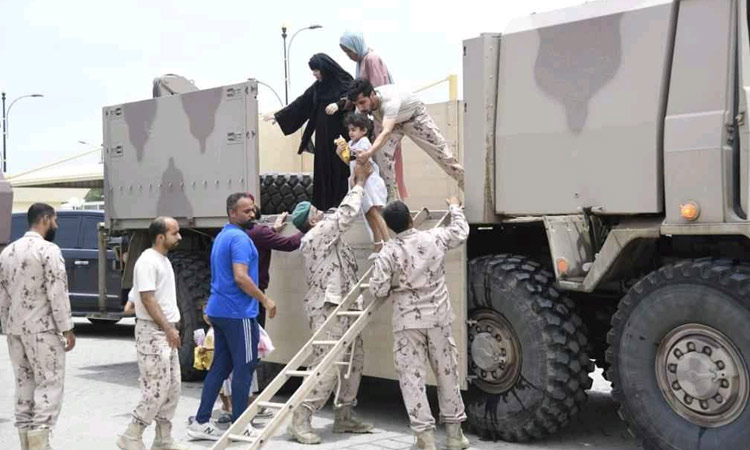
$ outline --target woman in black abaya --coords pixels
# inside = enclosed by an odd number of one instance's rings
[[[308,151],[314,153],[313,194],[312,205],[321,210],[338,207],[348,190],[349,167],[337,155],[334,140],[341,135],[348,140],[348,132],[343,123],[343,113],[339,111],[332,115],[327,115],[324,110],[328,104],[338,102],[345,97],[353,79],[342,67],[326,54],[319,53],[310,58],[309,65],[316,80],[303,94],[283,109],[275,113],[273,117],[285,135],[293,134],[307,121],[298,152]],[[316,136],[312,144],[312,133]]]

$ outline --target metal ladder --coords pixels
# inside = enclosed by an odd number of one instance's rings
[[[211,448],[213,450],[223,450],[236,441],[250,444],[245,450],[257,450],[263,447],[294,410],[303,402],[320,378],[333,366],[348,366],[350,372],[352,361],[341,361],[344,351],[353,344],[356,338],[366,327],[386,298],[375,298],[367,302],[363,310],[349,310],[355,301],[369,289],[368,281],[374,268],[370,267],[324,323],[266,388],[258,395],[256,399]],[[273,416],[257,435],[247,436],[243,434],[247,427],[255,417],[262,406],[274,412]],[[275,403],[270,401],[291,377],[302,377],[303,381],[291,397],[284,403]],[[356,317],[355,321],[349,323],[349,328],[339,340],[324,340],[329,328],[342,316]],[[318,366],[303,370],[299,370],[312,354],[315,347],[328,348],[327,353]],[[413,217],[414,227],[418,228],[424,221],[432,217],[429,210],[425,208]],[[442,226],[450,215],[447,211],[434,228]]]

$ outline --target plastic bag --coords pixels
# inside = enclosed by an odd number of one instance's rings
[[[263,328],[263,327],[258,324],[259,332],[258,357],[262,359],[266,357],[275,350],[275,349],[269,336]]]

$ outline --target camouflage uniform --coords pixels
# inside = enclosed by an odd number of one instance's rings
[[[174,416],[178,403],[181,391],[181,374],[178,353],[178,349],[170,347],[166,338],[166,334],[156,322],[138,318],[135,331],[137,355],[140,376],[141,400],[133,412],[133,420],[145,426],[150,425],[155,419],[159,422],[171,421]]]
[[[381,171],[381,176],[385,181],[389,191],[389,201],[397,194],[395,170],[395,153],[404,135],[408,136],[412,141],[429,155],[449,176],[457,181],[459,187],[463,190],[464,182],[464,170],[450,149],[442,133],[432,118],[427,112],[426,107],[422,104],[417,109],[413,116],[408,120],[396,124],[391,135],[384,145],[373,156]],[[375,111],[376,127],[382,128],[382,115]]]
[[[413,430],[417,433],[433,429],[435,424],[426,395],[426,373],[425,362],[429,361],[437,380],[441,422],[447,423],[460,423],[466,419],[459,386],[458,371],[458,350],[452,335],[453,314],[445,281],[445,268],[444,263],[447,251],[462,244],[468,236],[468,225],[460,207],[450,206],[452,222],[449,226],[426,231],[408,230],[399,234],[392,240],[386,243],[375,259],[375,268],[370,281],[370,288],[373,294],[380,297],[389,295],[393,303],[394,357],[403,398]]]
[[[61,411],[64,383],[65,355],[65,344],[61,333],[73,329],[64,259],[58,246],[45,240],[37,232],[27,232],[22,238],[9,245],[0,256],[0,320],[7,337],[9,352],[16,380],[15,409],[16,427],[23,429],[53,428]]]
[[[328,215],[302,238],[300,249],[305,258],[308,288],[304,303],[310,327],[314,332],[321,327],[329,315],[337,306],[356,283],[357,265],[353,250],[340,238],[351,226],[359,214],[364,191],[361,186],[354,186],[342,201],[336,212]],[[347,368],[333,368],[321,378],[303,405],[314,412],[324,406],[337,384],[336,370],[341,370],[341,387],[339,393],[339,406],[354,405],[355,403],[364,363],[364,352],[362,339],[358,336],[355,342],[352,370],[349,378],[344,380],[343,373]],[[342,317],[325,339],[336,340],[343,336],[351,319]],[[316,349],[311,366],[316,365],[323,359],[325,349]],[[362,309],[362,297],[355,302],[353,309]]]

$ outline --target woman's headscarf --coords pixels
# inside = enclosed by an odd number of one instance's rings
[[[369,50],[366,44],[362,33],[346,31],[340,38],[340,45],[348,49],[357,55],[357,61],[355,74],[358,79],[360,75],[361,62]]]
[[[327,55],[323,53],[319,53],[312,56],[308,64],[311,70],[316,70],[320,71],[322,79],[315,82],[315,90],[316,102],[334,102],[344,97],[351,86],[353,80],[352,76],[341,67],[337,62]]]

